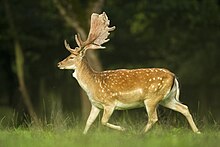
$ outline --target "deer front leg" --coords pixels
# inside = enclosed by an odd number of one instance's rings
[[[92,105],[89,117],[88,117],[85,128],[83,134],[86,134],[90,127],[97,117],[100,111],[100,109],[99,109],[93,105]]]
[[[115,125],[108,123],[108,121],[113,112],[115,107],[113,106],[104,106],[104,110],[103,115],[101,121],[102,125],[109,127],[113,129],[119,130],[120,131],[124,131],[125,129],[120,126]]]

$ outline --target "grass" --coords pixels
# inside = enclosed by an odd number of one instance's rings
[[[97,125],[99,126],[92,127],[92,128],[87,135],[82,135],[82,128],[77,126],[77,127],[66,129],[59,129],[55,130],[51,129],[22,128],[14,129],[0,129],[0,147],[57,147],[85,147],[118,147],[116,146],[137,147],[147,146],[154,147],[172,147],[176,146],[181,147],[190,147],[207,146],[212,147],[219,146],[220,142],[220,131],[218,127],[204,127],[202,130],[202,134],[199,135],[195,134],[190,130],[186,128],[178,128],[167,126],[160,125],[156,125],[149,133],[145,134],[141,134],[133,127],[124,132],[120,132]]]
[[[154,147],[217,147],[220,143],[220,127],[219,122],[213,121],[212,125],[197,120],[196,123],[202,133],[201,135],[196,134],[191,131],[185,118],[176,113],[175,117],[170,113],[159,113],[161,114],[159,122],[146,134],[140,134],[146,123],[145,113],[141,111],[128,112],[116,113],[116,115],[109,121],[115,124],[119,124],[128,129],[124,132],[120,132],[104,127],[100,123],[100,116],[92,126],[87,135],[82,134],[85,122],[80,123],[79,119],[61,115],[60,112],[54,113],[52,119],[44,122],[43,127],[34,127],[30,122],[26,122],[23,127],[7,126],[5,116],[0,122],[0,147],[70,147],[141,147],[143,146]],[[14,123],[11,124],[16,124],[16,118]]]

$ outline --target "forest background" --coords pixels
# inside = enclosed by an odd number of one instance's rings
[[[92,66],[97,70],[103,70],[123,68],[135,68],[158,67],[167,68],[176,74],[180,82],[181,88],[181,101],[189,106],[190,110],[197,120],[201,122],[216,123],[220,121],[220,104],[219,100],[220,96],[220,71],[219,67],[220,47],[220,0],[187,0],[183,1],[171,0],[140,0],[136,1],[130,0],[61,0],[40,0],[36,1],[20,0],[4,0],[0,2],[0,99],[0,119],[2,125],[14,125],[18,126],[31,119],[37,123],[53,123],[57,119],[64,119],[68,117],[81,118],[87,118],[90,106],[88,101],[75,79],[71,76],[73,71],[61,70],[57,69],[57,63],[67,56],[70,53],[64,48],[63,40],[67,39],[71,46],[75,47],[74,35],[79,32],[85,40],[89,30],[89,23],[90,15],[94,12],[100,13],[105,11],[111,21],[111,26],[116,26],[116,30],[110,34],[110,42],[105,44],[106,49],[97,51],[89,51],[88,57]],[[160,108],[160,116],[166,120],[171,118],[163,117],[174,113],[168,110]],[[143,108],[130,112],[135,114],[144,112]],[[123,116],[119,112],[118,116]]]

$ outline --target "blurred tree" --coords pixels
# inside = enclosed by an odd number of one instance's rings
[[[18,1],[10,1],[10,9],[14,15],[8,18],[13,20],[18,41],[21,48],[19,54],[22,59],[18,60],[21,66],[22,71],[21,74],[26,82],[25,84],[28,89],[30,101],[35,109],[39,117],[50,123],[51,117],[52,106],[55,102],[60,103],[68,101],[69,97],[69,93],[65,93],[63,96],[63,101],[60,101],[61,97],[61,92],[70,89],[68,85],[73,85],[67,76],[62,76],[56,66],[57,63],[60,59],[60,51],[55,48],[62,48],[61,44],[63,37],[62,35],[66,33],[66,28],[62,24],[61,16],[56,15],[56,8],[52,6],[52,1],[28,1],[24,0]],[[11,40],[15,39],[10,26],[7,21],[8,17],[7,18],[4,12],[2,16],[0,41],[2,45],[0,49],[8,54],[8,56],[1,55],[1,62],[7,63],[8,70],[2,70],[1,75],[17,75],[17,72],[15,64],[17,60],[14,57],[16,52],[11,52]],[[24,108],[20,99],[21,96],[17,93],[17,82],[13,78],[9,78],[2,81],[12,86],[10,90],[6,88],[8,94],[9,99],[12,99],[13,103],[10,102],[10,106],[27,119],[26,108]],[[78,109],[76,100],[75,103],[71,103],[64,108],[74,107],[74,108]],[[0,6],[4,9],[4,0]],[[76,95],[73,91],[71,97]],[[65,81],[61,86],[61,81]],[[2,99],[8,98],[6,97],[0,97]],[[61,106],[60,104],[56,104],[57,106]],[[6,74],[2,74],[3,71]],[[62,110],[62,107],[58,108]],[[65,53],[63,49],[63,54]],[[20,120],[24,118],[19,118]]]
[[[40,124],[37,116],[35,112],[31,101],[30,98],[25,82],[24,75],[24,57],[23,52],[19,39],[16,29],[13,19],[13,15],[10,8],[10,4],[9,4],[8,0],[4,0],[5,11],[7,19],[8,19],[8,24],[10,27],[10,33],[14,43],[15,57],[15,62],[16,72],[19,84],[19,88],[22,95],[23,100],[25,105],[26,106],[29,113],[34,122],[35,125],[39,126]]]

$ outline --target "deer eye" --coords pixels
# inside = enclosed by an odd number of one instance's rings
[[[69,57],[69,59],[74,59],[74,57]]]

